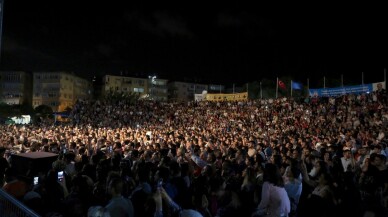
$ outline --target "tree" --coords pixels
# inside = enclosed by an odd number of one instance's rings
[[[16,116],[20,115],[20,112],[16,109],[14,109],[12,105],[9,105],[5,103],[0,103],[0,117],[5,118]]]
[[[30,104],[26,103],[19,104],[13,105],[9,105],[5,103],[0,103],[0,116],[7,117],[19,116],[24,115],[33,115],[34,112],[32,107]]]
[[[276,78],[275,80],[271,79],[263,78],[261,82],[262,82],[262,90],[263,98],[266,99],[271,98],[275,98],[276,94]]]
[[[20,107],[20,111],[22,114],[31,115],[31,116],[34,115],[34,108],[33,108],[31,103],[27,102],[23,102]]]
[[[52,119],[53,117],[53,111],[51,107],[47,105],[40,105],[35,108],[35,117],[38,118],[48,118]]]
[[[243,90],[248,92],[248,98],[251,99],[259,99],[260,97],[260,82],[256,81],[251,82],[247,83],[243,89]],[[247,89],[248,87],[248,91]]]

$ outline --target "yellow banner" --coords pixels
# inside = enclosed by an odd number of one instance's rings
[[[246,92],[242,93],[228,94],[209,94],[209,92],[206,96],[206,100],[209,101],[246,101],[248,98],[248,93]]]

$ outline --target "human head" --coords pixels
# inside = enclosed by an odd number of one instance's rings
[[[284,183],[279,169],[276,165],[271,163],[268,163],[265,165],[263,177],[264,181],[267,181],[279,187],[284,187]]]
[[[344,149],[343,152],[344,157],[347,159],[351,158],[351,150],[349,149]]]
[[[109,182],[108,187],[108,191],[110,195],[115,196],[121,195],[123,191],[123,183],[122,179],[118,177],[113,177]]]

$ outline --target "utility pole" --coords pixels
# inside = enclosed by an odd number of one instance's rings
[[[324,75],[324,88],[326,88],[326,79]]]

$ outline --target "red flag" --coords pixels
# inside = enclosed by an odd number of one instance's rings
[[[284,84],[285,83],[280,80],[278,80],[278,86],[282,89],[286,89],[286,85]]]

